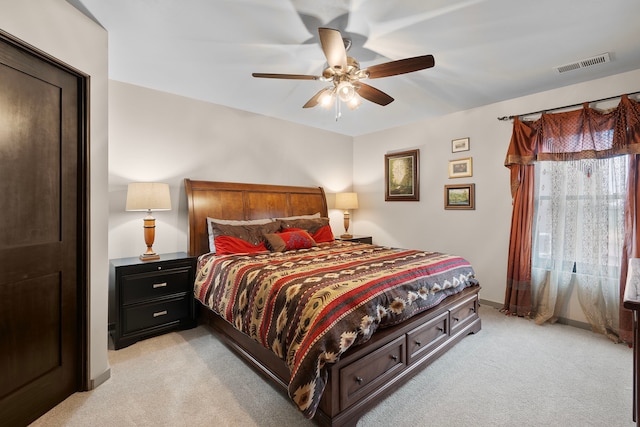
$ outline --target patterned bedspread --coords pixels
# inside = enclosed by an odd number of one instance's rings
[[[464,258],[440,253],[400,249],[337,241],[309,249],[285,252],[217,256],[206,254],[200,257],[194,291],[196,298],[240,330],[273,352],[286,362],[291,372],[289,395],[306,417],[313,418],[326,382],[325,364],[335,362],[349,347],[367,341],[377,328],[393,325],[438,304],[446,297],[478,283],[471,266]]]

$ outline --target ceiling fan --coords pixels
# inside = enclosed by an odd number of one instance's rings
[[[316,80],[332,82],[331,85],[319,91],[304,104],[303,108],[314,107],[319,104],[331,105],[337,97],[353,109],[360,105],[360,97],[385,107],[395,99],[376,88],[362,82],[363,79],[373,79],[413,72],[433,67],[435,63],[433,55],[427,55],[392,61],[360,69],[358,61],[351,57],[347,56],[347,51],[350,46],[350,41],[343,38],[339,30],[322,27],[318,28],[320,43],[328,64],[321,76],[293,74],[252,73],[252,77],[265,78],[306,80]]]

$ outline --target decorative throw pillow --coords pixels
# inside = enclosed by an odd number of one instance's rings
[[[312,236],[317,243],[328,242],[334,241],[334,236],[331,229],[330,225],[326,225],[317,230]]]
[[[329,218],[322,217],[320,218],[313,218],[290,220],[281,220],[282,228],[285,232],[289,229],[301,229],[307,231],[314,239],[318,243],[325,242],[333,240],[333,235],[330,228],[329,222]]]
[[[216,255],[222,255],[244,253],[250,253],[265,252],[268,250],[265,245],[265,242],[261,242],[257,245],[254,245],[242,239],[230,236],[219,236],[215,238],[216,251],[217,249]]]
[[[279,233],[265,234],[265,244],[267,248],[273,252],[280,252],[297,249],[307,249],[317,245],[312,237],[304,230],[294,230],[292,231],[284,231]]]
[[[269,223],[275,220],[270,218],[251,220],[227,220],[208,217],[207,220],[207,226],[209,246],[210,252],[216,253],[216,249],[214,240],[215,238],[213,230],[213,224],[216,223],[226,225],[259,225]]]
[[[212,228],[214,236],[214,243],[216,247],[216,253],[220,253],[218,246],[219,238],[223,236],[231,237],[242,240],[253,246],[258,246],[264,242],[264,234],[276,233],[280,228],[280,221],[273,221],[268,223],[264,224],[236,225],[222,224],[212,222]],[[236,251],[227,252],[228,253],[246,252],[246,250]],[[229,247],[225,247],[225,251],[230,251]]]

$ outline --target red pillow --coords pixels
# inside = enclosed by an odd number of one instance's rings
[[[317,245],[316,243],[310,234],[303,230],[289,230],[272,234],[265,234],[266,246],[270,251],[279,252],[298,249],[307,249]]]
[[[233,254],[238,253],[254,253],[267,251],[267,249],[264,242],[259,243],[258,245],[254,245],[247,241],[236,237],[228,236],[219,236],[214,239],[217,255]]]
[[[334,240],[334,236],[331,229],[330,225],[326,225],[317,230],[312,236],[315,241],[315,242],[319,243],[324,242],[329,242]]]

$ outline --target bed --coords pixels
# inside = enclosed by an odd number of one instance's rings
[[[441,253],[398,249],[366,244],[336,241],[326,236],[326,218],[329,214],[323,188],[184,180],[188,204],[188,252],[199,259],[194,293],[199,303],[200,321],[209,325],[250,365],[288,393],[303,414],[321,424],[334,426],[355,425],[359,417],[466,336],[482,329],[477,307],[479,287],[471,266],[463,258]],[[261,226],[243,228],[263,230],[265,249],[251,253],[224,253],[226,240],[215,238],[218,254],[212,255],[210,238],[212,223],[218,237],[225,233],[226,221],[247,221],[271,218],[268,231]],[[277,226],[272,224],[274,218],[279,218]],[[320,225],[314,229],[306,224]]]

